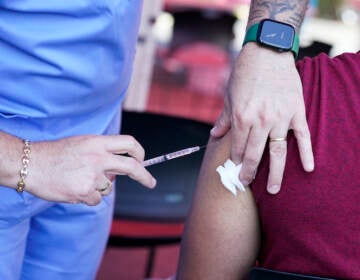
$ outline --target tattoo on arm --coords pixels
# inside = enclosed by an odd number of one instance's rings
[[[248,27],[260,21],[265,18],[268,18],[281,21],[292,25],[298,33],[301,26],[305,13],[308,4],[308,0],[252,0],[250,10],[249,18],[248,23]]]

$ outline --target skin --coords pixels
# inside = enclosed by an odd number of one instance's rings
[[[231,158],[236,163],[243,162],[243,168],[239,176],[242,182],[247,186],[253,179],[269,137],[273,138],[286,137],[289,129],[293,130],[297,140],[300,156],[304,170],[310,172],[314,170],[314,161],[309,130],[306,119],[304,103],[300,78],[296,70],[294,58],[291,52],[278,52],[251,42],[246,44],[241,51],[233,68],[229,82],[223,110],[211,132],[212,137],[222,137],[231,129]],[[308,1],[282,0],[252,0],[251,5],[248,27],[265,18],[269,18],[291,24],[298,32],[303,19]],[[277,194],[280,190],[286,158],[286,141],[270,142],[270,168],[267,187],[268,193]]]
[[[206,152],[201,170],[197,188],[191,211],[186,224],[182,240],[178,270],[176,276],[178,280],[206,279],[211,280],[234,280],[245,279],[255,262],[260,242],[260,228],[257,210],[251,191],[247,186],[245,192],[240,192],[235,196],[222,186],[219,175],[215,171],[217,166],[223,164],[230,154],[231,133],[228,133],[224,138],[211,140]]]
[[[288,1],[280,0],[257,0],[251,2],[251,4],[248,22],[248,27],[249,27],[265,18],[269,18],[284,22],[289,24],[293,26],[298,34],[306,11],[308,0],[286,0]]]
[[[133,137],[125,135],[112,135],[110,136],[76,136],[53,141],[37,142],[31,143],[30,163],[28,169],[28,175],[25,180],[26,185],[25,190],[45,200],[59,202],[82,203],[89,205],[98,205],[101,201],[101,196],[111,193],[111,187],[104,191],[100,191],[117,175],[127,175],[150,189],[156,185],[156,181],[152,176],[142,165],[144,158],[144,151],[142,147]],[[19,174],[24,144],[19,138],[0,131],[0,149],[2,153],[0,164],[0,185],[16,189],[16,185],[20,178]]]

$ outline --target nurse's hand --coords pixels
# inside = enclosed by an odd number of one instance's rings
[[[35,142],[31,144],[31,152],[29,169],[29,173],[26,179],[26,186],[25,190],[37,196],[46,200],[52,201],[76,203],[84,203],[88,205],[96,205],[100,203],[102,195],[110,194],[112,186],[111,181],[117,175],[126,175],[149,188],[155,187],[156,181],[148,171],[141,165],[144,158],[144,150],[140,144],[131,136],[119,135],[112,135],[110,136],[77,136],[49,142]]]
[[[303,168],[309,172],[313,170],[314,164],[310,135],[306,119],[301,80],[296,69],[292,52],[280,53],[261,47],[254,43],[247,43],[241,52],[234,67],[231,77],[223,111],[212,132],[212,136],[221,138],[232,126],[231,159],[237,163],[243,162],[243,166],[240,175],[240,179],[246,186],[252,181],[263,153],[268,138],[285,138],[285,141],[275,141],[270,143],[270,168],[267,187],[268,192],[274,194],[280,191],[286,158],[286,137],[289,129],[293,129],[298,145]]]

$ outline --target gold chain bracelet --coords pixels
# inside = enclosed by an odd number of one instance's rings
[[[17,185],[16,191],[19,192],[23,192],[25,188],[25,178],[27,177],[28,173],[28,167],[30,160],[30,141],[28,140],[24,140],[24,146],[22,158],[22,167],[20,171],[20,179]]]

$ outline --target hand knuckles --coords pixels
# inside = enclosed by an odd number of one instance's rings
[[[245,126],[250,126],[252,122],[251,118],[248,114],[237,112],[235,112],[234,117],[235,120],[233,121],[236,123],[240,126],[247,127]]]
[[[88,189],[89,188],[85,186],[91,185],[90,186],[94,184],[97,180],[99,176],[98,173],[97,173],[93,170],[89,170],[89,172],[83,174],[84,178],[86,178],[86,183],[87,183],[84,187],[84,189]]]
[[[296,138],[308,138],[310,137],[310,133],[308,129],[304,127],[300,128],[295,128],[293,129],[295,134]]]
[[[243,162],[245,166],[246,164],[246,166],[249,170],[251,169],[255,169],[258,165],[259,162],[257,158],[249,156],[245,156]]]
[[[98,180],[96,178],[98,177],[94,175],[96,174],[91,173],[87,175],[86,176],[86,181],[81,182],[77,188],[76,187],[76,192],[79,197],[84,198],[91,196],[95,189],[99,187],[97,184]]]
[[[145,154],[145,151],[141,145],[133,136],[129,136],[129,146],[130,150],[135,151],[139,154],[140,158],[144,158]]]
[[[253,172],[249,169],[250,170],[245,170],[242,175],[241,178],[242,180],[246,180],[249,184],[253,179]]]
[[[80,198],[86,198],[90,196],[93,191],[89,186],[93,186],[93,184],[90,184],[86,187],[79,188],[78,194]]]
[[[282,143],[275,143],[272,145],[270,145],[270,153],[271,155],[276,157],[277,158],[282,158],[286,155],[287,151],[287,149],[285,145],[282,145]]]
[[[101,200],[102,200],[100,196],[96,196],[98,197],[91,198],[91,199],[86,201],[86,204],[90,206],[95,206],[99,204],[100,204]]]
[[[132,158],[128,158],[125,163],[123,168],[125,173],[128,175],[131,174],[135,174],[136,170],[139,168],[139,164],[136,160]]]
[[[100,204],[102,200],[101,196],[97,196],[95,200],[94,199],[95,205],[96,205]]]
[[[71,203],[78,203],[79,201],[78,195],[74,194],[76,193],[70,192],[72,193],[68,193],[64,196],[66,196],[68,202],[69,201]]]
[[[261,125],[265,126],[267,124],[275,124],[287,118],[287,116],[283,111],[279,110],[262,109],[258,114],[259,121]]]
[[[216,121],[216,125],[221,126],[226,126],[228,123],[226,119],[224,118],[227,117],[223,114],[221,114],[220,118]]]
[[[131,145],[131,148],[135,148],[137,147],[137,143],[136,139],[132,136],[130,135],[125,136],[127,137],[127,140],[129,144],[130,147]]]

